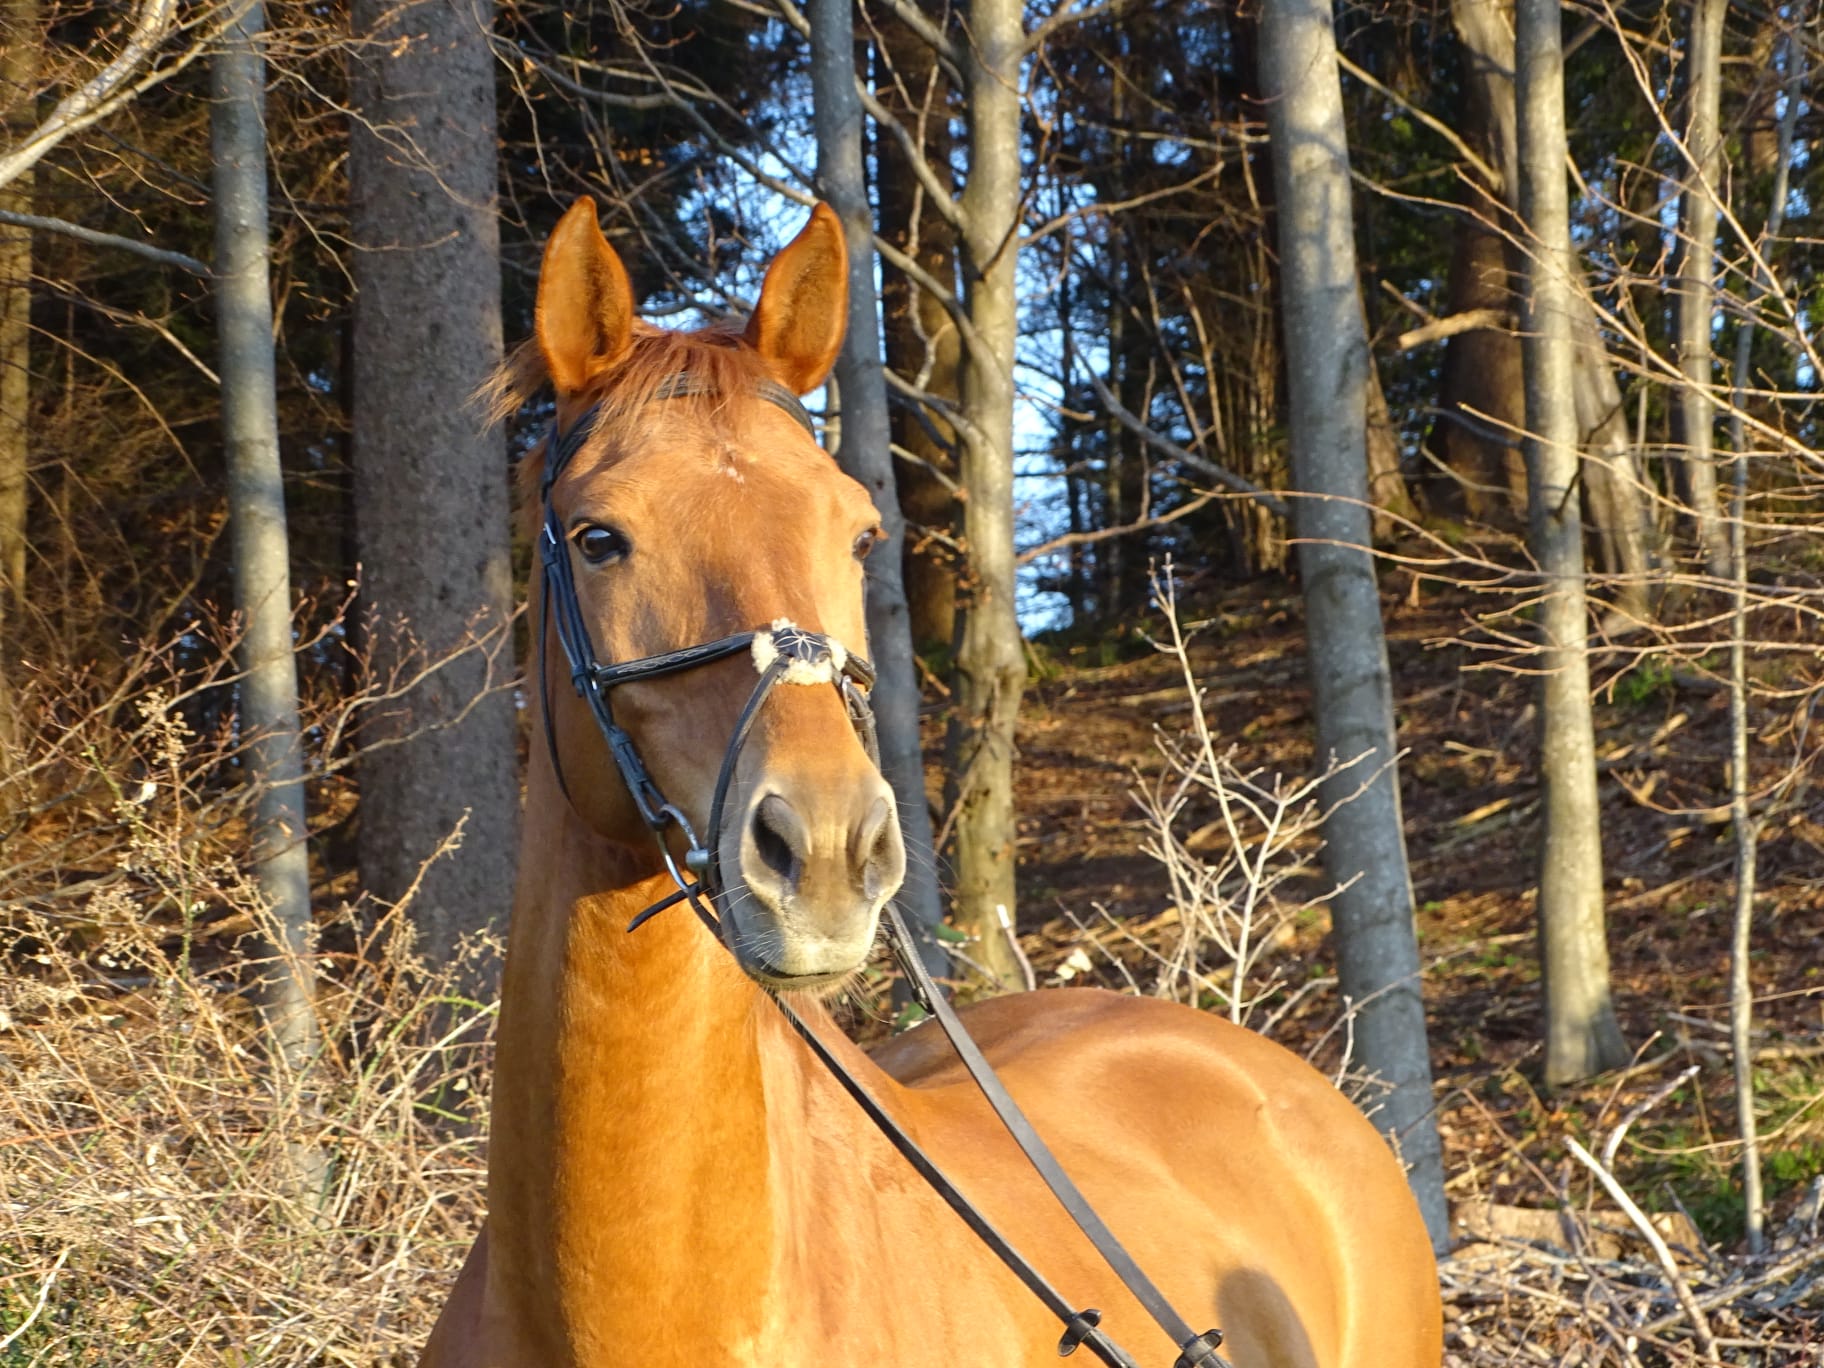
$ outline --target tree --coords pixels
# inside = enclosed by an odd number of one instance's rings
[[[517,829],[516,716],[510,691],[512,589],[506,457],[499,436],[483,431],[472,397],[501,359],[500,275],[496,207],[495,71],[486,2],[357,0],[350,186],[356,293],[353,336],[356,529],[371,667],[390,696],[370,720],[362,769],[361,866],[365,886],[381,900],[398,901],[417,883],[412,916],[427,955],[444,959],[463,934],[501,925],[510,899]],[[422,867],[460,830],[460,850]]]
[[[1545,1011],[1545,1081],[1550,1085],[1569,1083],[1626,1063],[1629,1055],[1612,1006],[1603,895],[1601,835],[1587,651],[1588,632],[1582,525],[1577,494],[1579,469],[1575,379],[1578,290],[1569,219],[1561,22],[1559,0],[1517,0],[1516,73],[1519,218],[1530,237],[1522,298],[1530,543],[1542,580],[1539,600],[1542,834],[1538,904]]]
[[[9,643],[0,647],[0,741],[11,737],[12,645],[25,596],[27,492],[28,488],[31,378],[32,229],[0,222],[0,640]],[[22,142],[32,126],[40,42],[38,0],[4,0],[0,13],[0,103],[8,146]],[[12,183],[0,186],[0,210],[31,214],[34,176],[29,166]]]
[[[809,0],[819,188],[841,221],[849,255],[848,325],[834,374],[841,415],[836,456],[843,469],[869,489],[880,515],[888,546],[866,560],[869,646],[878,677],[873,697],[882,770],[894,789],[907,856],[906,878],[897,897],[910,926],[925,936],[919,951],[934,974],[948,972],[947,958],[931,930],[942,921],[920,735],[920,695],[899,550],[907,532],[897,496],[880,341],[879,312],[874,286],[874,242],[861,139],[861,106],[856,90],[851,0]]]
[[[212,65],[212,143],[216,237],[216,307],[220,349],[222,416],[240,642],[239,724],[246,748],[248,781],[256,787],[251,845],[255,877],[279,956],[265,978],[262,1001],[283,1106],[299,1106],[297,1091],[314,1069],[320,1046],[314,1007],[315,947],[304,800],[304,771],[293,638],[289,546],[279,442],[266,180],[265,64],[257,46],[264,24],[262,0],[253,0],[236,16]],[[326,1167],[321,1150],[297,1148],[288,1158],[292,1194],[312,1212],[323,1195]]]
[[[1436,1128],[1413,902],[1398,790],[1391,681],[1372,554],[1372,506],[1368,501],[1370,356],[1361,313],[1346,140],[1331,7],[1326,0],[1283,0],[1264,9],[1261,22],[1261,77],[1272,143],[1286,345],[1293,501],[1320,762],[1347,765],[1326,783],[1325,868],[1336,890],[1331,898],[1341,985],[1356,1012],[1354,1035],[1358,1061],[1389,1088],[1373,1118],[1380,1129],[1396,1138],[1436,1248],[1450,1241],[1440,1145]]]
[[[1720,127],[1723,29],[1728,0],[1693,0],[1688,45],[1688,106],[1684,149],[1688,170],[1682,197],[1676,355],[1685,382],[1677,397],[1683,439],[1686,493],[1700,551],[1709,572],[1720,580],[1730,577],[1730,553],[1719,510],[1714,452],[1714,404],[1711,396],[1715,255],[1723,152]]]
[[[1655,539],[1644,501],[1645,481],[1623,409],[1623,397],[1611,369],[1580,268],[1573,278],[1573,381],[1578,435],[1585,454],[1580,488],[1602,547],[1605,568],[1621,577],[1616,592],[1617,603],[1635,619],[1646,619],[1650,610],[1650,582],[1655,563]],[[1509,243],[1507,272],[1523,270],[1512,215],[1519,213],[1514,0],[1451,0],[1451,15],[1469,64],[1471,116],[1485,115],[1489,122],[1480,133],[1487,158],[1483,168],[1488,183],[1472,188],[1471,209],[1501,207],[1491,224]],[[1492,244],[1484,241],[1465,260],[1465,268],[1482,274],[1482,290],[1493,284]],[[1489,413],[1498,419],[1523,409],[1510,390],[1504,397],[1478,388]],[[1473,383],[1486,372],[1483,364],[1465,357],[1465,363],[1445,374]],[[1473,329],[1452,339],[1453,350],[1479,345],[1486,357],[1490,344]],[[1443,406],[1447,412],[1465,407],[1459,397],[1446,393]],[[1517,372],[1508,364],[1498,372],[1511,380]],[[1508,436],[1496,431],[1497,442]]]
[[[951,122],[947,106],[950,84],[932,48],[890,13],[880,16],[875,87],[880,106],[907,131],[910,151],[889,133],[876,136],[879,233],[949,293],[955,294],[956,232],[936,198],[913,168],[914,157],[946,188],[953,182]],[[896,449],[895,476],[908,536],[900,548],[913,642],[918,649],[951,649],[955,630],[957,521],[955,431],[942,412],[909,397],[891,410],[891,438]],[[957,403],[961,337],[944,300],[919,286],[908,273],[883,260],[881,274],[885,363],[897,375],[918,379],[921,391],[952,407]]]
[[[1018,334],[1017,270],[1022,199],[1021,88],[1026,41],[1020,0],[978,0],[970,6],[968,41],[950,54],[962,72],[967,104],[968,173],[960,203],[961,270],[968,321],[960,383],[963,422],[959,469],[964,494],[962,523],[965,585],[959,587],[955,696],[948,750],[955,837],[954,921],[977,941],[976,953],[983,967],[1004,983],[1016,982],[1019,959],[1001,920],[1015,915],[1016,827],[1012,787],[1015,735],[1027,668],[1015,603],[1013,460],[1014,367]]]

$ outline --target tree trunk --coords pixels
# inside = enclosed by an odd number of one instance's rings
[[[1629,437],[1620,390],[1612,371],[1579,264],[1572,258],[1575,421],[1585,453],[1585,485],[1608,571],[1619,577],[1615,599],[1624,612],[1643,621],[1649,615],[1656,542],[1644,495],[1645,484],[1638,452]],[[1471,117],[1483,121],[1485,154],[1501,183],[1481,191],[1512,214],[1518,211],[1518,163],[1513,0],[1451,0],[1451,16],[1468,61]],[[1508,268],[1516,275],[1526,267],[1522,252],[1509,253]]]
[[[20,617],[26,590],[26,517],[29,470],[32,266],[33,242],[31,229],[0,225],[0,745],[12,742],[16,732],[12,701]],[[8,145],[16,145],[35,124],[34,108],[41,43],[38,0],[4,0],[0,5],[0,102]],[[29,169],[0,189],[0,209],[25,214],[32,213],[36,172]]]
[[[955,631],[957,502],[952,488],[957,472],[954,430],[942,418],[901,405],[890,411],[891,439],[908,456],[895,459],[896,485],[908,532],[905,541],[892,550],[901,557],[912,638],[917,649],[951,649]],[[886,365],[936,398],[953,403],[958,401],[962,340],[945,304],[886,262],[880,264]],[[918,133],[927,166],[944,182],[951,178],[952,145],[944,75],[931,48],[888,13],[878,17],[885,57],[876,87],[880,102]],[[956,276],[956,234],[942,215],[922,201],[919,185],[897,140],[882,134],[876,141],[880,230],[885,239],[909,254],[937,281],[952,285]]]
[[[1684,169],[1676,353],[1684,383],[1678,395],[1678,415],[1684,449],[1685,493],[1700,552],[1711,575],[1723,580],[1730,576],[1730,553],[1719,510],[1714,455],[1714,419],[1711,328],[1714,309],[1714,262],[1723,156],[1720,128],[1721,54],[1727,0],[1694,0],[1690,8],[1688,107],[1685,140],[1688,161]]]
[[[1021,60],[1024,35],[1019,0],[977,0],[969,9],[970,40],[963,49],[968,115],[969,172],[962,200],[966,305],[974,335],[965,349],[960,388],[968,430],[962,434],[963,537],[967,582],[959,603],[955,656],[956,682],[948,751],[955,806],[955,922],[977,941],[971,953],[994,982],[1011,987],[1020,973],[1016,947],[1001,924],[1015,915],[1016,832],[1012,780],[1018,709],[1027,671],[1015,604],[1013,461],[1014,364],[1018,325],[1016,279],[1021,203]]]
[[[1569,225],[1560,0],[1517,0],[1517,78],[1520,154],[1518,183],[1520,218],[1531,238],[1522,299],[1522,333],[1525,359],[1530,542],[1544,580],[1540,599],[1543,832],[1538,903],[1545,1004],[1545,1082],[1556,1087],[1626,1063],[1629,1056],[1611,1002],[1603,896],[1600,821],[1588,670],[1582,529],[1577,500],[1578,432],[1574,385],[1577,285]]]
[[[1331,903],[1343,992],[1357,1012],[1354,1034],[1359,1064],[1389,1088],[1373,1118],[1403,1154],[1435,1247],[1448,1245],[1448,1216],[1433,1101],[1412,893],[1403,838],[1390,676],[1371,549],[1371,510],[1367,502],[1369,353],[1358,286],[1346,138],[1329,0],[1283,0],[1265,8],[1261,22],[1261,68],[1277,191],[1282,304],[1287,355],[1290,456],[1294,502],[1320,763],[1356,762],[1326,785],[1325,867],[1335,889]]]
[[[503,927],[513,884],[518,802],[512,648],[507,461],[500,436],[485,430],[471,397],[501,360],[494,62],[487,39],[492,10],[481,0],[355,0],[352,19],[361,48],[353,73],[350,167],[355,284],[354,371],[355,482],[367,633],[373,677],[383,685],[437,667],[400,696],[377,703],[363,740],[373,748],[361,764],[360,860],[364,884],[382,902],[396,902],[424,872],[411,909],[421,951],[434,962],[447,960],[464,934]],[[460,829],[460,848],[422,867]]]
[[[849,256],[849,321],[835,373],[841,408],[837,458],[843,469],[869,489],[888,542],[866,561],[869,647],[878,677],[873,695],[883,772],[895,792],[908,867],[897,899],[920,943],[919,953],[934,976],[948,976],[948,958],[933,930],[942,920],[920,736],[920,695],[899,554],[906,533],[894,480],[887,398],[880,351],[873,234],[861,140],[862,110],[855,86],[854,41],[851,0],[809,0],[813,87],[820,190],[842,222]]]
[[[239,721],[248,781],[256,788],[252,842],[255,879],[277,955],[262,984],[262,1008],[275,1059],[275,1082],[284,1111],[309,1105],[309,1081],[321,1046],[314,1009],[315,929],[311,909],[297,676],[293,648],[289,548],[279,443],[271,295],[264,114],[265,64],[256,44],[264,24],[261,0],[254,0],[231,25],[212,64],[211,138],[213,159],[217,313],[223,423],[240,648]],[[289,1193],[312,1215],[325,1195],[326,1157],[314,1147],[296,1146],[289,1155]]]

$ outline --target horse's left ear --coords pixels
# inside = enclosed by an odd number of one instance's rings
[[[840,220],[826,204],[817,204],[806,227],[772,262],[764,279],[761,296],[745,331],[746,340],[756,348],[775,378],[799,395],[816,388],[827,376],[841,347],[848,311],[848,256]]]

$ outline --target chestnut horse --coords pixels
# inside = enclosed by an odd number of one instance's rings
[[[731,774],[727,817],[713,841],[723,944],[683,905],[629,932],[629,921],[675,888],[590,709],[572,690],[548,612],[533,625],[543,643],[520,864],[501,1002],[488,1183],[489,1215],[424,1352],[427,1368],[935,1365],[994,1368],[1055,1362],[1060,1325],[913,1172],[794,1034],[770,995],[839,981],[862,963],[905,866],[892,797],[834,688],[779,687],[766,698]],[[1214,1016],[1165,1002],[1078,988],[995,998],[963,1014],[1011,1091],[1108,1224],[1186,1319],[1222,1328],[1234,1367],[1433,1368],[1441,1359],[1440,1301],[1428,1236],[1395,1157],[1357,1110],[1319,1074],[1285,1050]],[[862,558],[877,533],[877,511],[776,396],[809,392],[828,375],[846,322],[847,259],[839,223],[825,207],[775,260],[746,329],[669,333],[636,320],[627,274],[581,199],[551,234],[537,291],[537,340],[500,386],[509,403],[549,377],[561,430],[590,432],[547,493],[596,660],[625,663],[787,620],[865,653]],[[867,1054],[844,1040],[808,994],[792,998],[823,1041],[1072,1303],[1104,1310],[1103,1329],[1144,1365],[1170,1365],[1176,1352],[1064,1215],[929,1025]],[[702,832],[724,754],[756,679],[744,651],[687,671],[618,685],[612,710],[667,798]]]

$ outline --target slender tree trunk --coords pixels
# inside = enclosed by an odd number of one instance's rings
[[[33,238],[31,229],[0,225],[0,745],[12,741],[16,731],[12,700],[20,616],[26,593],[26,516],[29,469],[32,266]],[[34,108],[41,43],[38,0],[0,0],[0,99],[7,145],[17,145],[36,122]],[[0,208],[19,213],[32,213],[36,172],[29,169],[0,189]]]
[[[1711,574],[1722,580],[1730,575],[1730,551],[1719,510],[1713,444],[1714,420],[1711,329],[1714,310],[1714,264],[1723,155],[1720,128],[1721,52],[1727,0],[1693,0],[1688,44],[1689,78],[1685,141],[1689,159],[1682,202],[1676,351],[1684,382],[1677,399],[1685,456],[1685,484],[1699,549]]]
[[[1572,334],[1575,423],[1585,454],[1583,474],[1592,514],[1604,549],[1606,569],[1619,577],[1615,598],[1622,611],[1643,621],[1651,613],[1651,584],[1656,562],[1656,538],[1647,508],[1641,460],[1629,436],[1620,388],[1614,377],[1580,268],[1573,258]],[[1510,214],[1518,212],[1519,159],[1515,89],[1514,0],[1451,0],[1451,18],[1469,59],[1472,115],[1485,120],[1485,152],[1501,184],[1485,188],[1492,205],[1499,200]],[[1515,256],[1508,264],[1517,273],[1526,268]]]
[[[1373,1118],[1403,1156],[1435,1247],[1448,1245],[1448,1217],[1432,1091],[1413,903],[1401,818],[1390,674],[1372,555],[1371,508],[1367,501],[1370,359],[1359,292],[1346,138],[1331,7],[1327,0],[1281,0],[1265,8],[1261,22],[1261,68],[1277,191],[1282,304],[1286,339],[1292,487],[1302,495],[1294,503],[1320,761],[1356,763],[1327,785],[1324,860],[1335,891],[1331,904],[1343,991],[1357,1012],[1354,1031],[1358,1062],[1389,1088]]]
[[[257,45],[264,24],[261,0],[253,0],[229,29],[212,64],[211,140],[213,157],[217,311],[223,420],[240,648],[239,719],[250,781],[256,788],[253,830],[253,869],[278,957],[263,982],[262,1008],[274,1055],[282,1110],[311,1105],[309,1083],[321,1047],[314,1009],[315,932],[310,899],[303,761],[293,638],[288,536],[279,444],[271,297],[264,113],[265,63]],[[315,1147],[297,1146],[292,1150],[287,1181],[307,1212],[314,1213],[324,1194],[326,1161]]]
[[[1736,1106],[1741,1147],[1746,1241],[1751,1255],[1763,1253],[1765,1216],[1753,1074],[1753,988],[1751,950],[1760,822],[1752,811],[1749,754],[1746,507],[1749,486],[1748,449],[1743,411],[1746,404],[1755,328],[1750,312],[1739,327],[1734,363],[1731,421],[1733,508],[1729,526],[1731,569],[1730,712],[1730,755],[1731,820],[1736,872],[1730,977],[1731,1037]],[[1777,124],[1769,208],[1761,251],[1771,253],[1783,229],[1795,129],[1808,62],[1795,34],[1800,15],[1782,45],[1787,66],[1784,109]],[[1756,302],[1766,293],[1768,279],[1757,271],[1751,298]]]
[[[978,939],[971,953],[994,980],[1012,986],[1020,973],[1015,944],[1000,926],[1015,915],[1016,832],[1012,780],[1018,709],[1027,671],[1015,604],[1013,465],[1014,360],[1018,326],[1016,278],[1021,200],[1020,71],[1024,35],[1019,0],[975,0],[969,11],[969,39],[963,50],[968,113],[969,172],[962,198],[966,305],[975,337],[965,349],[961,390],[963,411],[970,424],[960,444],[967,593],[959,605],[955,656],[956,682],[949,751],[956,810],[954,919],[961,930]]]
[[[1543,822],[1539,908],[1545,1001],[1546,1083],[1559,1086],[1626,1063],[1628,1054],[1612,1007],[1603,896],[1601,839],[1588,668],[1582,527],[1577,498],[1578,429],[1574,392],[1577,287],[1569,224],[1560,0],[1517,0],[1517,80],[1520,218],[1531,236],[1522,300],[1522,333],[1525,358],[1530,541],[1544,579],[1540,602]]]
[[[500,435],[485,430],[471,397],[501,360],[494,62],[487,39],[493,11],[485,0],[354,0],[357,42],[350,164],[355,283],[354,373],[355,483],[368,643],[374,677],[381,681],[434,664],[436,670],[401,697],[377,705],[365,739],[403,742],[374,750],[361,764],[361,867],[365,886],[385,903],[402,899],[441,844],[460,829],[460,847],[425,868],[411,910],[421,950],[435,962],[448,959],[464,934],[503,927],[513,886],[518,800],[512,645],[507,461]]]
[[[908,536],[894,551],[901,556],[912,638],[917,649],[951,649],[955,631],[957,560],[952,548],[960,513],[953,486],[957,473],[954,430],[940,417],[901,405],[890,410],[891,441],[907,455],[895,459],[895,476]],[[945,304],[884,261],[881,270],[885,365],[937,398],[954,404],[959,399],[960,334]],[[948,83],[931,48],[888,13],[878,16],[883,52],[876,89],[882,103],[919,134],[926,164],[943,181],[950,180],[953,145],[947,102]],[[957,235],[942,215],[926,203],[899,141],[883,134],[876,140],[880,229],[885,239],[911,255],[932,278],[949,286],[956,280]]]
[[[872,225],[861,140],[862,110],[855,86],[854,39],[851,0],[810,0],[813,87],[820,190],[843,223],[849,258],[849,322],[835,372],[840,401],[839,464],[871,492],[888,544],[866,560],[869,646],[878,677],[873,696],[883,772],[894,789],[907,853],[907,872],[897,898],[915,934],[921,935],[920,954],[934,975],[948,975],[948,959],[933,930],[942,920],[920,736],[920,697],[900,559],[905,530],[894,480],[887,398],[881,358]]]

